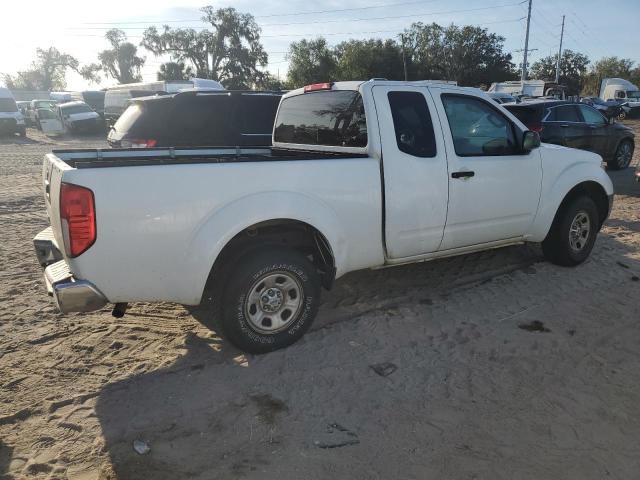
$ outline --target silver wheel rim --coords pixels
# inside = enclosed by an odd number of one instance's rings
[[[569,243],[572,250],[576,252],[582,251],[585,247],[589,239],[591,228],[590,220],[588,215],[585,211],[580,211],[575,216],[571,224],[569,235]]]
[[[632,156],[632,151],[631,146],[627,141],[619,147],[617,155],[617,163],[622,167],[628,166],[631,160]]]
[[[252,328],[257,331],[264,334],[273,334],[282,331],[295,321],[302,306],[302,288],[299,282],[289,272],[272,272],[258,279],[251,287],[244,306],[245,314]]]

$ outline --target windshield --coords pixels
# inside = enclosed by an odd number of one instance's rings
[[[16,103],[14,99],[10,98],[0,98],[0,112],[16,112],[18,111]]]
[[[61,112],[65,115],[68,115],[82,113],[92,112],[93,110],[89,107],[85,105],[75,105],[77,106],[72,106],[63,108]]]
[[[52,108],[56,105],[56,101],[45,100],[41,100],[39,101],[35,101],[34,104],[34,108],[38,109],[47,108]]]

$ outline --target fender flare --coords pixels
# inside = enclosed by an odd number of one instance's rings
[[[348,249],[349,245],[336,213],[332,208],[317,198],[302,193],[286,191],[273,191],[256,193],[242,197],[225,204],[205,218],[198,227],[185,251],[187,267],[197,274],[195,278],[203,290],[214,263],[225,246],[240,232],[262,222],[281,219],[298,221],[308,224],[324,235],[333,253],[337,276],[343,273],[349,253]]]
[[[547,190],[542,192],[541,203],[527,240],[535,242],[541,242],[547,235],[552,225],[557,212],[567,195],[575,188],[582,184],[593,183],[598,184],[607,196],[613,194],[613,189],[610,178],[601,167],[596,165],[586,171],[584,163],[578,163],[570,166],[561,172],[554,182]],[[579,171],[581,175],[573,175]]]

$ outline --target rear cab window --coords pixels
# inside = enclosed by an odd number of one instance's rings
[[[424,96],[420,92],[398,91],[392,91],[387,94],[391,110],[398,149],[403,152],[418,157],[428,158],[436,156],[436,144],[434,131],[430,113]]]
[[[366,120],[362,98],[359,92],[352,90],[332,90],[311,92],[284,98],[281,103],[274,131],[274,142],[322,146],[349,147],[366,147],[368,142]]]

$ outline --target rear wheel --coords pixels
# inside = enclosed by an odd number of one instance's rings
[[[317,312],[320,298],[320,280],[316,267],[299,251],[280,248],[270,248],[262,251],[254,251],[246,255],[238,262],[227,269],[227,284],[218,295],[221,300],[221,324],[222,332],[229,341],[242,350],[251,353],[265,353],[291,345],[304,335],[310,326]]]
[[[610,169],[617,170],[627,168],[630,164],[633,156],[634,148],[634,144],[629,140],[624,140],[620,142],[617,148],[613,158],[607,162]]]
[[[543,253],[548,260],[556,264],[566,266],[574,266],[583,262],[589,255],[594,245],[599,226],[599,220],[597,208],[593,200],[586,196],[580,196],[569,203],[557,214],[550,231],[542,244]]]

